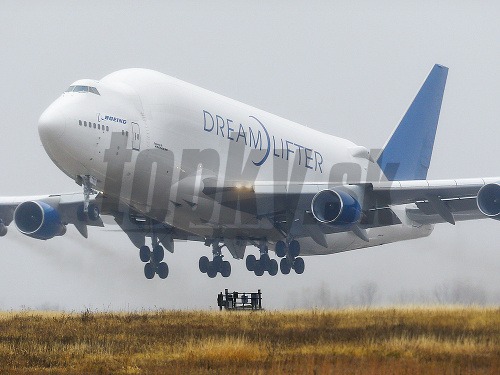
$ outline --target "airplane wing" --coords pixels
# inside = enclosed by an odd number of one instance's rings
[[[290,183],[257,182],[252,184],[228,183],[221,187],[217,186],[214,179],[204,179],[203,193],[227,207],[234,208],[253,215],[258,218],[267,218],[286,235],[292,232],[294,237],[310,236],[320,244],[325,244],[324,234],[353,230],[353,225],[338,225],[334,222],[318,221],[312,206],[315,198],[327,191],[343,192],[354,198],[360,205],[362,213],[357,221],[352,223],[358,229],[364,230],[369,228],[399,224],[402,220],[391,210],[393,206],[406,205],[406,216],[415,222],[425,224],[448,222],[453,224],[457,221],[495,217],[499,212],[490,212],[487,201],[495,203],[500,200],[500,186],[496,184],[500,177],[478,179],[428,180],[375,182],[343,185],[334,185],[322,182],[312,183]],[[484,187],[498,187],[494,193],[486,192],[478,198],[478,194]],[[480,209],[481,202],[486,206]],[[364,237],[362,233],[358,232],[356,234]]]
[[[84,197],[83,193],[70,193],[68,194],[58,194],[34,196],[10,197],[0,197],[0,217],[1,231],[5,236],[7,228],[15,218],[16,210],[21,209],[25,211],[23,223],[15,223],[25,227],[22,232],[33,237],[41,239],[49,239],[65,230],[66,224],[73,224],[82,235],[86,238],[88,237],[87,226],[104,226],[102,219],[98,216],[92,220],[88,220],[82,216]],[[98,196],[91,196],[91,205],[97,197]],[[48,225],[51,228],[43,228]]]
[[[115,222],[119,226],[121,231],[125,232],[135,246],[139,248],[145,244],[145,238],[153,229],[159,240],[169,251],[174,252],[173,240],[204,241],[204,238],[158,222],[152,223],[146,218],[138,214],[131,209],[128,213],[119,212],[115,209],[117,205],[104,201],[108,199],[100,193],[90,196],[89,212],[93,206],[98,208],[98,212],[95,216],[83,214],[84,193],[69,193],[63,194],[11,197],[0,197],[0,236],[4,236],[7,232],[7,227],[14,221],[19,230],[24,234],[35,238],[45,240],[65,233],[67,224],[73,224],[83,237],[88,238],[87,226],[105,227],[101,215],[113,217],[109,223]],[[20,207],[19,211],[16,220],[16,211]]]
[[[414,203],[416,207],[408,207],[406,211],[407,215],[411,220],[424,224],[432,224],[446,222],[453,224],[458,221],[478,219],[489,217],[479,209],[478,193],[483,186],[494,185],[500,180],[500,176],[495,178],[473,179],[442,180],[402,181],[395,181],[384,183],[373,184],[373,194],[378,204],[397,205]]]

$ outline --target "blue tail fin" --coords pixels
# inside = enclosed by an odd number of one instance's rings
[[[403,118],[383,149],[377,161],[387,179],[391,181],[400,180],[425,180],[430,164],[441,105],[448,72],[448,68],[440,65],[435,65],[428,76]]]

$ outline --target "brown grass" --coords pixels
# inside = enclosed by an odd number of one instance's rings
[[[215,373],[332,374],[500,374],[500,308],[386,308],[382,309],[355,309],[324,311],[258,312],[193,312],[167,311],[132,313],[96,313],[89,311],[77,314],[37,312],[12,312],[0,313],[0,373],[41,373],[60,374],[65,373],[182,374],[186,373],[207,374]]]

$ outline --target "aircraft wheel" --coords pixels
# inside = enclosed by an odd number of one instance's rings
[[[225,278],[230,276],[231,272],[231,265],[228,261],[224,261],[222,264],[221,270],[220,271],[222,276],[225,277]]]
[[[271,276],[275,276],[278,272],[278,263],[276,259],[271,259],[269,263],[268,271]]]
[[[300,245],[298,241],[296,240],[294,240],[290,242],[289,247],[289,254],[294,258],[300,255]]]
[[[149,262],[151,258],[150,248],[147,246],[141,246],[140,249],[139,253],[141,261],[144,262]]]
[[[246,261],[246,267],[248,271],[254,271],[256,262],[257,261],[255,256],[252,254],[251,254],[247,256]]]
[[[214,263],[214,262],[210,261],[208,266],[207,273],[207,275],[211,278],[215,278],[217,274],[218,270]]]
[[[155,247],[154,245],[152,257],[153,258],[155,262],[159,263],[160,262],[164,259],[164,250],[162,246],[160,245],[156,245]]]
[[[223,261],[222,256],[216,256],[213,258],[213,262],[212,262],[216,270],[216,272],[220,271],[222,266]]]
[[[294,260],[293,267],[295,271],[297,274],[301,274],[303,273],[305,268],[305,264],[303,258],[302,258],[299,257]]]
[[[264,254],[262,254],[259,261],[261,263],[264,270],[269,270],[270,262],[270,258],[268,254],[266,253]]]
[[[156,271],[156,272],[161,279],[166,279],[169,273],[169,269],[167,263],[163,262],[159,263],[157,270]]]
[[[148,279],[152,279],[154,276],[155,275],[155,271],[152,263],[146,263],[144,267],[144,273],[146,278]]]
[[[208,257],[204,256],[201,256],[199,260],[199,269],[202,273],[206,273],[208,269],[210,261],[209,261]]]
[[[88,217],[91,221],[95,221],[99,219],[100,214],[98,206],[94,204],[90,204],[88,208]]]
[[[290,273],[291,268],[289,262],[287,258],[282,258],[280,262],[280,267],[281,273],[286,275]]]
[[[275,246],[275,252],[277,256],[281,258],[285,256],[287,247],[285,242],[283,241],[278,241]]]
[[[254,272],[256,276],[262,276],[264,273],[264,268],[262,262],[259,260],[255,262]]]

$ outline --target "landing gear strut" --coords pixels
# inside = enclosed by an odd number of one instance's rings
[[[269,257],[268,251],[268,247],[266,243],[260,243],[258,246],[260,252],[260,256],[258,260],[253,254],[247,256],[246,261],[246,266],[249,271],[253,271],[256,276],[262,276],[266,270],[272,277],[276,275],[278,271],[278,264],[276,260]]]
[[[210,278],[215,278],[218,272],[224,277],[229,277],[231,273],[231,264],[227,261],[223,261],[223,256],[221,251],[222,247],[218,242],[212,242],[212,248],[213,260],[211,261],[205,256],[200,257],[199,262],[199,268],[202,273],[206,273]]]
[[[283,274],[289,274],[292,268],[297,274],[301,274],[305,271],[305,266],[303,258],[299,257],[300,253],[300,243],[296,240],[289,241],[291,242],[278,241],[275,246],[275,251],[278,256],[282,258],[280,262],[280,269]]]
[[[96,194],[94,188],[96,184],[96,179],[92,176],[86,175],[81,176],[81,181],[83,188],[84,200],[83,205],[78,208],[77,215],[79,220],[84,222],[88,220],[95,221],[99,219],[100,213],[98,206],[96,204],[90,203],[90,196]]]
[[[141,261],[145,263],[144,268],[144,274],[147,279],[153,279],[156,273],[161,279],[166,279],[169,273],[169,269],[167,263],[163,262],[164,256],[164,251],[163,247],[159,244],[157,236],[153,230],[152,235],[152,252],[148,246],[141,246],[139,254]]]

